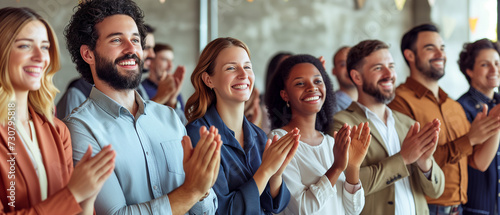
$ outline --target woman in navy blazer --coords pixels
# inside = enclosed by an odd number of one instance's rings
[[[242,42],[233,38],[218,38],[207,45],[201,55],[198,63],[191,77],[191,81],[195,89],[195,93],[187,100],[185,112],[189,122],[186,127],[188,134],[194,144],[199,138],[199,130],[201,126],[215,126],[219,131],[223,144],[221,148],[221,164],[218,177],[213,189],[217,195],[219,203],[218,214],[268,214],[281,212],[287,205],[291,196],[282,178],[283,171],[292,158],[298,146],[298,141],[300,137],[298,129],[279,139],[267,140],[266,134],[259,128],[247,120],[244,116],[244,102],[250,98],[254,84],[254,76],[247,46]]]

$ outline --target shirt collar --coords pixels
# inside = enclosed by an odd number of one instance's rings
[[[224,135],[227,137],[231,136],[234,137],[234,132],[225,125],[225,124],[222,120],[215,106],[215,104],[212,104],[207,110],[204,117],[208,122],[214,126],[219,129],[219,133],[224,132],[220,135]],[[252,127],[249,121],[248,121],[245,116],[243,122],[243,127],[245,146],[245,150],[249,149],[255,144],[253,140],[257,134],[256,132]],[[223,144],[229,144],[228,142],[224,141]]]
[[[432,92],[427,88],[423,85],[414,79],[410,77],[408,77],[405,84],[409,89],[413,91],[418,99],[422,98],[423,96],[427,96],[431,98],[434,98],[434,96]],[[448,97],[448,95],[439,87],[438,93],[439,99],[439,101],[444,102]]]
[[[489,103],[493,103],[496,104],[499,100],[500,102],[500,96],[499,94],[495,92],[493,98],[493,99],[488,98],[487,96],[480,92],[476,89],[472,87],[471,86],[468,92],[468,93],[472,96],[470,97],[479,102],[489,104]]]
[[[366,116],[368,120],[375,121],[375,119],[383,123],[384,120],[380,119],[377,115],[365,106],[358,102],[357,102],[360,108],[364,111]],[[385,114],[387,117],[387,125],[393,124],[394,120],[391,109],[386,106],[385,109]]]
[[[116,118],[120,117],[120,113],[128,112],[128,110],[124,107],[103,93],[94,86],[91,91],[90,96],[89,94],[89,99],[91,99],[101,108],[107,113],[112,116],[116,119]],[[146,104],[142,98],[138,93],[138,92],[134,90],[135,95],[135,99],[138,105],[138,110],[136,115],[138,116],[144,114],[146,114],[145,110]],[[136,119],[139,117],[135,117]]]

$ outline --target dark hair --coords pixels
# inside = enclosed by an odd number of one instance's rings
[[[278,67],[280,62],[281,62],[284,57],[294,55],[290,52],[278,52],[272,57],[268,65],[267,70],[265,82],[265,85],[266,89],[268,84],[269,84],[272,77]]]
[[[154,52],[156,53],[167,50],[168,51],[172,51],[173,53],[173,47],[167,44],[157,43],[154,48]]]
[[[144,49],[145,43],[146,29],[144,25],[143,16],[144,18],[143,11],[131,0],[88,0],[76,6],[77,10],[66,27],[64,32],[65,38],[66,36],[67,47],[71,55],[72,61],[76,64],[76,68],[78,71],[86,81],[92,84],[94,83],[89,65],[85,62],[80,54],[80,48],[83,44],[89,46],[89,49],[93,51],[95,50],[96,43],[99,37],[99,32],[96,31],[95,25],[101,22],[106,18],[113,15],[121,14],[130,16],[135,22],[139,31],[141,41],[141,45]]]
[[[349,46],[343,46],[338,49],[337,50],[334,54],[332,58],[333,65],[335,66],[335,57],[342,51],[346,49],[352,48]]]
[[[144,24],[144,26],[146,30],[146,32],[147,34],[154,33],[156,29],[151,26],[147,24]]]
[[[436,26],[431,24],[423,24],[413,28],[403,35],[401,43],[401,51],[406,62],[408,66],[409,64],[408,60],[404,57],[404,52],[406,49],[410,49],[414,52],[416,52],[415,44],[417,40],[419,32],[430,31],[439,33],[438,32],[438,30]]]
[[[351,76],[350,71],[354,69],[359,70],[360,67],[363,66],[365,57],[369,56],[372,53],[381,49],[388,49],[389,47],[388,45],[381,41],[377,40],[364,40],[359,43],[350,49],[347,59],[346,64],[347,69],[350,79],[354,82]]]
[[[500,55],[500,48],[498,44],[499,43],[495,43],[490,40],[485,38],[486,39],[481,39],[476,41],[472,43],[465,43],[461,52],[459,55],[459,60],[457,61],[461,72],[463,73],[469,83],[470,83],[471,80],[466,71],[468,69],[472,71],[475,63],[475,60],[481,50],[488,49],[493,49],[499,53]]]
[[[302,63],[309,63],[315,66],[321,74],[326,88],[325,97],[325,102],[320,110],[317,114],[315,126],[316,130],[324,132],[328,130],[331,123],[330,123],[333,118],[335,103],[335,97],[332,83],[321,62],[317,58],[310,55],[294,55],[284,60],[279,66],[272,78],[270,83],[267,87],[265,95],[265,103],[268,109],[268,114],[271,121],[271,125],[272,129],[280,128],[286,125],[290,122],[291,116],[290,108],[286,108],[286,102],[281,98],[280,93],[281,90],[285,89],[285,82],[289,77],[291,69],[296,65]]]

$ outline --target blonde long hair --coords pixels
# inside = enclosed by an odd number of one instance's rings
[[[42,22],[46,27],[50,44],[49,54],[50,58],[50,62],[45,73],[41,79],[41,85],[39,90],[28,92],[28,104],[39,114],[46,117],[50,123],[53,123],[54,111],[54,101],[56,93],[59,92],[53,83],[53,75],[60,69],[59,48],[56,36],[53,30],[46,20],[29,8],[17,8],[7,7],[0,9],[0,107],[2,107],[0,111],[0,124],[6,124],[8,115],[8,104],[14,99],[14,90],[10,80],[8,69],[9,65],[10,53],[15,39],[19,33],[29,22],[37,20]]]
[[[193,95],[186,101],[185,114],[189,124],[190,123],[199,118],[204,116],[208,108],[216,99],[215,92],[203,83],[202,76],[204,72],[211,76],[213,75],[215,66],[215,61],[220,52],[225,49],[234,46],[240,47],[244,49],[250,58],[250,52],[246,44],[239,40],[231,37],[224,38],[218,38],[210,42],[204,49],[201,54],[198,62],[191,76],[191,81],[195,91]]]

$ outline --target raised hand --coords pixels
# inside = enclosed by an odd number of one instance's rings
[[[368,121],[364,123],[360,123],[358,126],[354,126],[351,130],[351,143],[349,153],[349,166],[353,166],[360,167],[360,166],[366,155],[368,149],[371,142],[371,138],[369,125]]]
[[[183,165],[185,173],[185,180],[182,186],[190,192],[200,198],[205,195],[214,184],[218,175],[220,164],[220,148],[222,144],[221,138],[217,129],[213,126],[208,130],[203,125],[200,129],[200,139],[197,144],[197,146],[193,149],[191,141],[188,136],[184,136],[182,142],[184,153]]]
[[[438,140],[435,139],[436,132],[439,128],[434,121],[427,123],[420,131],[420,124],[417,122],[411,126],[402,144],[400,153],[403,158],[404,163],[407,165],[411,164],[415,162],[426,152],[431,148],[435,147],[435,144],[432,143]]]
[[[349,159],[349,150],[351,143],[351,128],[346,122],[338,132],[334,132],[334,136],[335,142],[333,149],[334,159],[334,163],[333,163],[331,168],[336,169],[334,170],[344,171],[347,167]]]
[[[500,118],[499,114],[500,112],[500,107],[494,107],[488,116],[488,108],[486,104],[483,104],[483,111],[477,114],[474,120],[471,125],[471,128],[468,134],[468,136],[472,146],[483,143],[495,134],[500,130]]]
[[[417,161],[417,164],[421,170],[425,172],[429,171],[432,166],[432,160],[431,160],[434,153],[438,144],[438,143],[440,128],[441,123],[440,122],[437,118],[432,121],[433,126],[438,129],[434,132],[432,141],[425,147],[428,148],[421,156]]]
[[[76,165],[67,186],[77,202],[79,203],[92,197],[97,195],[105,182],[114,170],[116,152],[111,149],[111,145],[106,146],[97,154],[93,157],[91,156],[92,152],[92,148],[90,145],[81,160]]]
[[[170,99],[166,104],[174,109],[177,103],[177,98],[180,93],[185,75],[185,67],[183,66],[178,66],[175,71],[173,75],[174,85],[173,93]]]
[[[172,98],[173,97],[175,97],[176,85],[174,75],[168,74],[166,74],[161,77],[159,82],[158,83],[158,88],[157,93],[151,100],[157,103],[167,105]]]
[[[280,170],[281,174],[286,166],[284,161],[290,161],[293,156],[298,145],[299,134],[299,130],[296,128],[279,139],[276,136],[268,140],[262,157],[262,161],[261,166],[258,168],[266,171],[265,172],[271,176],[275,174]],[[295,150],[291,150],[295,148]],[[293,154],[289,153],[292,152]]]
[[[326,63],[326,58],[325,60],[324,56],[321,56],[318,58],[324,68],[326,69],[326,65],[325,67]]]

